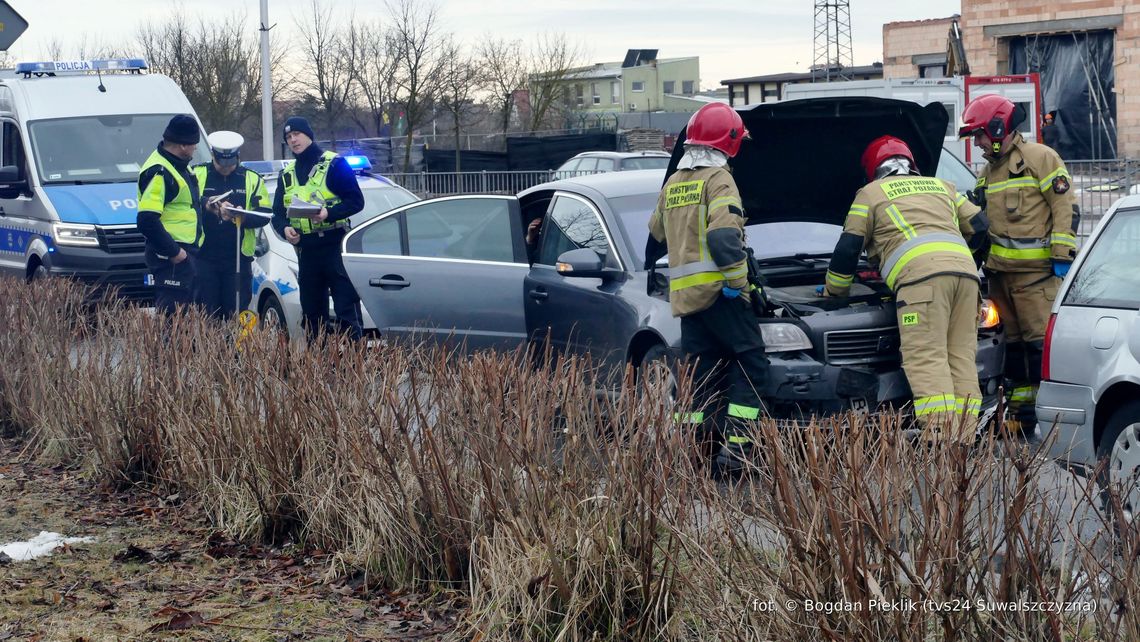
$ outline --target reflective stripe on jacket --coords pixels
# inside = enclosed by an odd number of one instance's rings
[[[338,156],[332,151],[323,151],[321,158],[310,171],[307,181],[303,184],[298,184],[295,161],[286,166],[282,173],[280,189],[284,189],[283,204],[287,210],[294,198],[310,203],[321,204],[329,208],[339,203],[341,199],[328,188],[326,179],[331,162]],[[289,218],[289,225],[302,234],[320,232],[346,227],[348,222],[331,222],[313,223],[308,218]]]
[[[201,194],[196,194],[181,173],[156,150],[149,156],[140,169],[141,176],[154,166],[162,167],[162,172],[156,172],[146,186],[139,185],[138,208],[139,212],[157,212],[162,226],[175,242],[196,246],[201,245],[203,235],[199,225],[198,202]],[[162,175],[164,173],[171,177],[178,188],[176,195],[168,202],[166,196],[166,183]]]
[[[1019,132],[1006,146],[1009,151],[996,160],[991,160],[978,176],[977,188],[985,193],[992,245],[986,268],[1001,272],[1022,272],[1047,271],[1051,269],[1051,260],[1073,261],[1077,247],[1075,231],[1075,200],[1068,171],[1057,153],[1047,146],[1025,141]]]
[[[742,296],[747,297],[747,269],[743,254],[743,210],[739,193],[729,171],[718,166],[675,171],[662,188],[656,208],[649,222],[651,234],[659,241],[664,241],[668,247],[670,272],[670,300],[674,316],[686,316],[711,307],[725,286],[743,290]],[[740,259],[718,265],[709,244],[709,233],[717,230],[730,230],[736,233],[741,249]]]

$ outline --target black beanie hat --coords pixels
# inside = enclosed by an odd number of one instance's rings
[[[315,136],[307,120],[303,117],[295,116],[290,118],[284,123],[283,134],[283,139],[285,139],[289,133],[294,131],[302,133],[309,137],[310,139],[315,141]]]
[[[163,139],[169,142],[179,144],[198,144],[200,141],[200,129],[198,123],[192,116],[185,114],[178,114],[171,118],[163,134]]]

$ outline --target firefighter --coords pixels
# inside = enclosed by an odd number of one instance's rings
[[[331,293],[339,330],[355,340],[362,338],[360,300],[345,269],[341,254],[341,243],[349,226],[348,218],[363,209],[365,202],[355,174],[344,158],[330,151],[323,151],[314,141],[314,134],[306,119],[295,116],[284,122],[283,137],[296,159],[281,171],[273,203],[273,226],[287,241],[296,247],[299,268],[298,280],[302,311],[302,321],[311,342],[329,322],[328,301]],[[312,218],[290,218],[287,213],[294,199],[321,205],[319,214]]]
[[[139,173],[137,227],[146,239],[144,257],[155,287],[155,309],[161,312],[170,313],[194,303],[198,281],[195,257],[203,239],[200,217],[200,187],[195,176],[188,166],[200,140],[200,130],[197,120],[189,114],[179,114],[171,118],[156,149],[144,162]]]
[[[207,140],[213,158],[212,162],[196,165],[192,168],[202,189],[202,199],[208,214],[202,217],[204,241],[198,255],[199,278],[198,303],[214,318],[228,318],[247,307],[252,296],[251,273],[256,234],[254,229],[269,224],[270,203],[265,183],[258,173],[239,165],[239,151],[245,140],[240,134],[230,131],[217,131],[208,135]],[[251,211],[265,212],[267,216],[233,216],[229,213],[228,204]],[[217,199],[224,194],[229,194],[225,199]]]
[[[1010,431],[1033,430],[1036,425],[1035,400],[1041,377],[1043,342],[1050,313],[1059,285],[1076,255],[1076,231],[1080,216],[1071,187],[1071,178],[1059,155],[1047,146],[1026,141],[1015,128],[1025,119],[1025,110],[1000,95],[986,95],[969,102],[964,112],[959,137],[972,137],[988,161],[979,176],[973,198],[984,204],[992,226],[989,233],[993,245],[985,265],[990,297],[1003,321],[1007,340],[1005,370],[1010,421],[1005,422]]]
[[[831,260],[822,294],[846,297],[853,282],[859,258],[864,249],[895,295],[904,371],[911,388],[916,419],[928,438],[944,437],[959,442],[972,442],[982,401],[975,365],[979,306],[978,262],[966,239],[978,238],[976,252],[983,255],[988,225],[984,213],[946,181],[920,176],[913,155],[905,142],[891,135],[874,139],[864,151],[861,162],[869,183],[856,194]]]
[[[762,407],[758,391],[767,384],[768,364],[757,319],[750,306],[744,239],[744,212],[738,189],[726,165],[749,136],[738,113],[726,104],[710,103],[694,114],[688,123],[685,150],[674,173],[664,185],[649,223],[651,238],[647,252],[647,267],[668,251],[670,269],[670,301],[673,315],[681,318],[681,348],[687,358],[694,362],[694,411],[681,416],[682,421],[693,425],[702,441],[724,444],[717,460],[733,468],[752,450],[751,425],[759,418]]]

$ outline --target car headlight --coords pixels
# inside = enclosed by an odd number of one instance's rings
[[[53,239],[57,245],[80,246],[99,246],[98,234],[94,225],[57,223],[53,225]]]
[[[788,323],[761,323],[760,326],[766,353],[775,353],[812,349],[812,343],[804,331],[796,325]]]
[[[983,299],[982,305],[980,310],[978,328],[982,330],[990,330],[996,328],[1000,323],[1000,317],[996,306],[988,299]]]

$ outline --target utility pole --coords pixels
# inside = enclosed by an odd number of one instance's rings
[[[260,0],[260,33],[261,55],[262,99],[263,159],[268,160],[273,160],[273,141],[272,88],[269,32],[271,28],[268,21],[268,0]]]
[[[812,82],[829,82],[833,80],[852,80],[850,69],[853,65],[852,40],[849,0],[816,0],[815,5],[815,12],[813,48]]]

